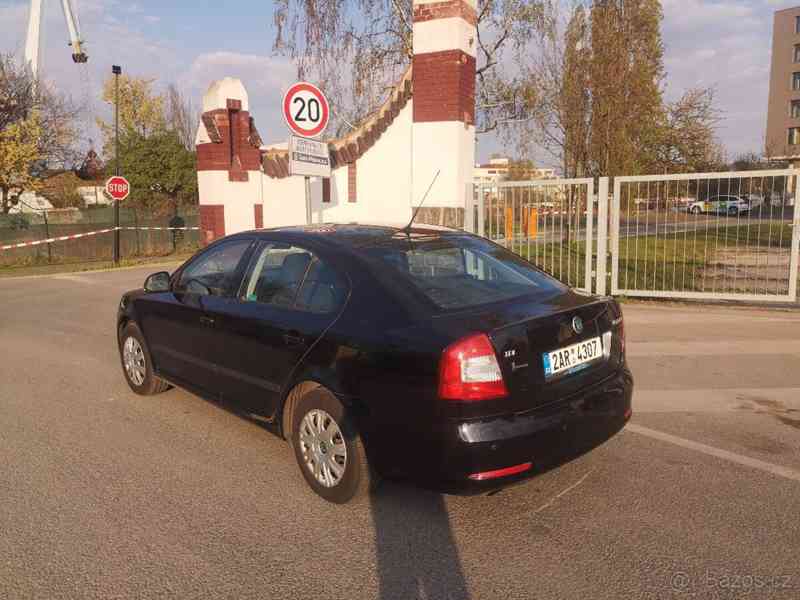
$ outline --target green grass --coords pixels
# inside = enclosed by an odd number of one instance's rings
[[[733,290],[731,277],[713,280],[709,274],[709,267],[714,264],[719,250],[735,248],[738,252],[763,251],[769,248],[790,249],[792,238],[791,225],[783,222],[761,222],[748,225],[714,226],[691,231],[669,234],[645,235],[620,239],[619,272],[619,285],[620,289],[707,291],[713,289],[717,291],[742,291],[743,280],[740,274],[737,279],[737,289]],[[512,250],[567,284],[580,287],[584,285],[586,246],[585,241],[572,243],[519,241],[512,244]],[[746,271],[757,276],[759,268],[751,265]],[[762,290],[764,284],[757,283],[758,291]],[[612,269],[609,260],[608,273]]]
[[[572,243],[549,242],[545,243],[541,242],[515,242],[510,249],[524,258],[528,260],[563,282],[573,287],[584,287],[585,280],[586,243],[581,241]]]

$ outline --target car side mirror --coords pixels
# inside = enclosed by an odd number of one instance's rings
[[[144,290],[150,293],[170,291],[170,276],[168,272],[162,271],[149,275],[146,279],[144,285]]]

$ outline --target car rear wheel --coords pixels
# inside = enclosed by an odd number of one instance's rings
[[[701,208],[696,206],[691,208],[691,213],[697,215],[699,215],[701,212]]]
[[[738,208],[734,207],[729,207],[728,214],[731,216],[737,216],[739,212]]]
[[[119,340],[120,357],[125,378],[130,388],[136,393],[142,395],[152,395],[168,390],[169,384],[154,375],[152,361],[144,338],[136,324],[131,322],[126,325],[122,331]]]
[[[367,495],[377,481],[370,468],[362,440],[341,403],[327,390],[317,388],[301,397],[293,411],[292,439],[296,460],[307,483],[319,496],[330,502],[342,504],[354,498]]]

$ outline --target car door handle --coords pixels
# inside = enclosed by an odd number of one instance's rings
[[[297,331],[292,331],[283,335],[283,338],[287,346],[300,346],[304,344],[304,340],[302,336]]]
[[[215,319],[213,317],[205,316],[201,316],[199,319],[201,325],[211,327],[213,327],[215,323]]]

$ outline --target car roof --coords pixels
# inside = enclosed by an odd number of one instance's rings
[[[327,223],[323,224],[288,226],[256,230],[256,232],[266,234],[276,232],[309,236],[322,241],[354,247],[382,242],[397,236],[428,239],[444,237],[450,235],[462,235],[466,233],[461,230],[432,225],[420,225],[405,229],[403,225],[379,225],[354,223],[344,224]]]

